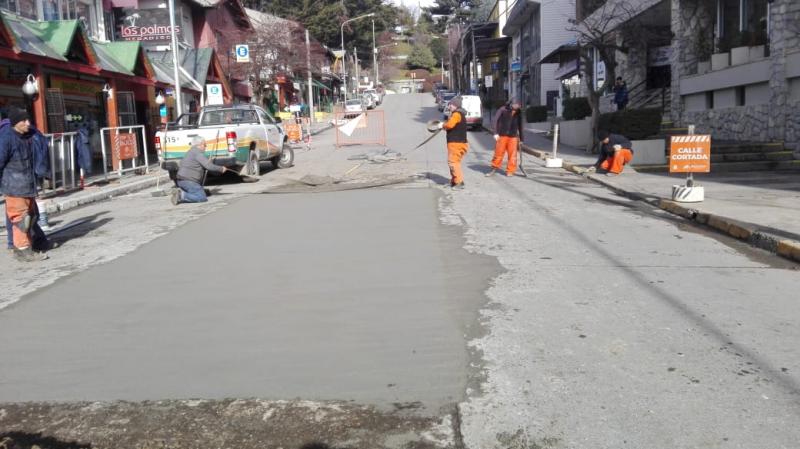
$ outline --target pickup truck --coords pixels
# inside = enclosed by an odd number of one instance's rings
[[[163,130],[156,133],[155,144],[161,163],[161,167],[169,172],[172,178],[177,171],[179,162],[190,148],[192,138],[198,134],[206,140],[207,145],[205,154],[214,163],[250,176],[257,176],[261,175],[260,166],[261,161],[270,161],[278,168],[287,168],[292,166],[294,158],[293,150],[287,143],[287,138],[279,118],[275,119],[263,109],[257,106],[249,105],[224,105],[204,106],[198,114],[182,114],[175,123],[167,124]]]

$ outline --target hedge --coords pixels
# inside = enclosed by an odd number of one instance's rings
[[[563,120],[580,120],[592,115],[591,107],[586,97],[576,97],[574,98],[568,98],[563,100]]]
[[[527,123],[531,123],[542,122],[547,121],[548,117],[548,111],[547,106],[530,106],[526,108],[526,119]]]
[[[623,135],[632,140],[639,140],[644,139],[659,133],[661,128],[662,110],[659,108],[648,108],[646,109],[629,109],[600,115],[598,126],[600,130],[606,130],[612,133]]]

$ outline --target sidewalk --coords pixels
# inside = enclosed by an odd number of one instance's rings
[[[747,242],[752,245],[800,262],[800,172],[758,172],[707,174],[695,175],[695,184],[705,186],[705,201],[698,203],[679,203],[671,200],[672,185],[684,185],[685,175],[662,173],[639,173],[629,165],[619,177],[608,177],[601,173],[583,174],[584,170],[595,163],[597,155],[587,154],[584,150],[559,144],[558,156],[564,159],[564,169],[580,174],[623,195],[643,201],[675,214],[708,226],[718,231]],[[526,129],[524,152],[543,159],[552,152],[552,140]]]

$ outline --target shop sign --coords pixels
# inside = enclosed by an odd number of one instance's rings
[[[124,9],[122,18],[119,25],[120,35],[124,40],[135,41],[171,42],[171,28],[170,23],[168,9],[164,8],[158,8],[154,9]],[[175,25],[175,31],[180,41],[181,26]]]
[[[136,158],[138,156],[137,133],[121,133],[119,132],[115,134],[114,140],[115,150],[120,160],[127,160]]]
[[[206,84],[207,102],[208,105],[222,105],[224,102],[222,88],[222,84]]]
[[[493,77],[491,76],[485,76],[484,86],[487,88],[492,88],[493,86]]]
[[[518,59],[513,60],[511,64],[511,71],[514,72],[521,72],[522,70],[522,65],[521,61],[517,58]]]
[[[243,63],[250,62],[249,50],[249,46],[246,44],[240,44],[235,46],[236,62],[239,63]]]
[[[102,90],[102,86],[98,83],[52,75],[50,77],[50,87],[53,88],[60,89],[63,95],[73,95],[91,97],[96,97],[96,94]]]
[[[661,47],[655,47],[648,50],[648,67],[669,66],[670,64],[670,60],[672,52],[672,46],[663,46]]]
[[[683,135],[671,137],[670,149],[669,168],[670,173],[706,173],[710,172],[711,135]]]
[[[497,62],[492,62],[491,65],[491,70],[494,71],[499,71],[499,63]]]

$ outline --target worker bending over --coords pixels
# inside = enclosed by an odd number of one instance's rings
[[[188,203],[207,202],[207,197],[205,191],[202,185],[205,175],[205,170],[219,173],[223,173],[227,170],[225,167],[216,165],[205,156],[206,142],[203,137],[196,135],[191,139],[191,147],[182,160],[181,160],[177,174],[177,189],[173,190],[171,197],[171,202],[175,205],[182,203]]]
[[[630,140],[621,135],[609,133],[608,131],[602,130],[598,132],[598,137],[601,146],[599,158],[595,164],[590,170],[595,171],[598,167],[607,171],[606,176],[616,176],[623,172],[623,166],[632,161],[633,155],[632,144]]]

